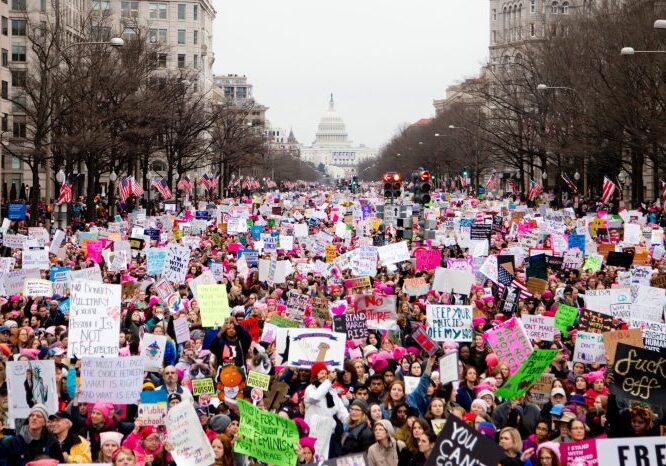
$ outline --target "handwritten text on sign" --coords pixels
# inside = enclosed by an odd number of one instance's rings
[[[71,284],[71,296],[68,347],[68,357],[81,357],[85,356],[98,357],[117,357],[119,349],[119,342],[118,337],[120,326],[121,286],[85,281]]]
[[[472,341],[473,337],[472,324],[472,306],[436,305],[428,305],[426,309],[428,328],[428,334],[434,341]]]
[[[137,356],[118,358],[83,358],[81,366],[81,382],[79,398],[80,402],[108,402],[116,404],[135,404],[139,399],[143,380],[144,366],[142,358]]]

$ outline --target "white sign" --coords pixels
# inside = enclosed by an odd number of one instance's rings
[[[401,242],[378,247],[377,251],[379,258],[384,265],[388,265],[410,260],[410,256],[406,240]]]
[[[299,368],[309,368],[316,362],[320,361],[325,363],[329,369],[333,369],[342,370],[344,362],[344,356],[346,341],[346,335],[342,333],[335,333],[330,330],[314,328],[312,329],[290,328],[288,332],[289,340],[289,359],[286,365]]]
[[[553,341],[555,334],[560,332],[555,327],[555,317],[548,317],[541,315],[535,315],[523,314],[521,317],[522,322],[527,335],[530,340],[536,340]]]
[[[125,357],[90,358],[84,357],[81,362],[80,375],[80,386],[79,401],[92,403],[103,402],[118,404],[134,404],[138,402],[143,385],[144,366],[141,356],[129,356]]]
[[[472,306],[442,305],[426,305],[427,326],[427,335],[435,341],[447,341],[470,342],[473,340],[472,320]]]
[[[101,283],[103,281],[100,268],[98,264],[94,264],[93,266],[88,268],[74,271],[67,272],[67,276],[68,288],[72,289],[71,288],[72,282],[77,281],[92,281]]]
[[[664,460],[666,448],[666,437],[655,437],[617,438],[600,438],[596,439],[596,450],[599,465],[606,466],[659,466],[664,464]]]
[[[6,365],[6,374],[9,399],[9,419],[26,419],[32,406],[39,403],[44,404],[49,415],[54,414],[58,409],[58,400],[55,377],[55,363],[51,360],[27,361],[9,361]]]
[[[59,229],[55,232],[52,242],[51,240],[51,248],[52,250],[56,250],[60,248],[62,244],[66,237],[65,232]]]
[[[49,297],[53,295],[53,283],[48,280],[38,279],[30,278],[32,279],[24,279],[24,288],[23,292],[24,296],[37,297]]]
[[[5,234],[3,237],[3,245],[10,248],[15,249],[23,249],[24,245],[28,238],[27,236],[18,234]]]
[[[606,364],[604,339],[603,334],[599,333],[583,332],[579,331],[576,335],[576,341],[572,360],[575,362],[582,362],[587,364],[594,363]]]
[[[166,345],[166,336],[162,335],[156,335],[148,333],[145,333],[141,340],[141,356],[144,362],[144,370],[152,372],[158,372],[162,369],[164,356]]]
[[[190,248],[173,243],[170,243],[168,247],[167,255],[164,264],[164,268],[161,276],[165,279],[175,283],[184,283],[187,274],[191,253]]]
[[[170,453],[178,466],[207,466],[215,463],[214,453],[211,446],[202,428],[192,428],[200,424],[192,403],[180,403],[170,408],[165,419],[165,424],[167,428],[167,439],[171,446]]]
[[[71,288],[70,316],[68,338],[68,357],[117,357],[119,349],[119,341],[118,336],[120,329],[121,307],[121,286],[85,281],[72,283]]]
[[[31,269],[48,270],[50,267],[49,255],[49,251],[47,247],[42,248],[32,249],[24,249],[22,253],[22,269]]]
[[[458,371],[458,357],[457,352],[452,352],[439,359],[440,384],[446,384],[460,379]]]
[[[465,295],[469,295],[471,287],[474,282],[474,275],[464,271],[450,269],[441,267],[436,267],[432,289],[441,292],[451,293],[451,292]]]

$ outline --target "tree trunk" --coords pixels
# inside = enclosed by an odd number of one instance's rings
[[[91,167],[89,163],[88,168],[88,181],[86,185],[86,206],[85,217],[88,222],[91,222],[95,220],[96,212],[96,206],[93,201],[95,197],[95,186],[99,176],[97,172],[96,167]]]
[[[40,198],[40,194],[41,188],[39,175],[40,173],[40,163],[36,161],[31,167],[32,175],[32,188],[30,192],[30,220],[29,225],[33,226],[37,224],[38,220],[38,206]]]

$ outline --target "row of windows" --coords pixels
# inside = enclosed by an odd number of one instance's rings
[[[149,42],[153,43],[168,44],[168,29],[149,29]],[[187,31],[184,29],[177,29],[177,45],[185,45],[186,41]],[[123,34],[129,39],[136,38],[136,32],[131,28],[126,28]],[[192,45],[198,45],[198,30],[194,30],[192,33]]]
[[[168,54],[161,53],[155,55],[154,59],[158,68],[167,68]],[[186,68],[187,65],[186,60],[186,54],[177,54],[176,56],[178,68]],[[198,55],[193,55],[191,64],[194,69],[199,69],[200,63]]]
[[[569,2],[565,1],[560,4],[556,1],[552,1],[550,10],[551,14],[569,14]],[[521,5],[510,7],[504,7],[502,12],[504,16],[505,22],[508,14],[510,18],[512,11],[515,20],[516,14],[521,15],[522,13],[522,3]],[[536,11],[536,0],[530,0],[530,13],[535,15]],[[491,13],[491,17],[493,21],[497,21],[497,9],[492,9]]]
[[[149,2],[148,6],[149,19],[168,19],[168,3],[162,2]],[[139,17],[139,1],[121,1],[121,17]],[[92,8],[94,13],[104,16],[111,16],[111,4],[110,0],[92,0]],[[176,16],[178,20],[187,20],[187,4],[180,3],[176,5]],[[192,20],[199,20],[199,12],[198,5],[194,4],[192,10]],[[25,0],[11,0],[14,1],[21,1],[25,2]]]
[[[22,20],[14,19],[12,22],[12,36],[26,36],[26,24],[27,24],[26,20]],[[9,31],[9,18],[2,16],[1,21],[2,35],[7,36]]]

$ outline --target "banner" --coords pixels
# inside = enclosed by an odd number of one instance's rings
[[[25,361],[16,361],[8,360],[6,364],[6,373],[8,400],[8,418],[13,419],[27,419],[31,408],[36,404],[40,403],[45,405],[49,415],[54,414],[58,409],[58,391],[56,387],[55,364],[53,360]]]
[[[558,331],[555,325],[555,318],[542,315],[538,315],[522,314],[521,319],[525,332],[530,340],[553,341],[556,333]]]
[[[367,328],[371,329],[390,330],[396,326],[396,307],[397,295],[382,296],[376,295],[355,295],[354,300],[356,310],[365,314],[367,323]]]
[[[118,334],[120,330],[121,308],[121,286],[84,281],[71,284],[71,293],[70,315],[68,337],[68,358],[88,356],[116,358],[119,350]]]
[[[663,406],[666,402],[666,369],[663,357],[659,352],[634,347],[618,342],[612,368],[613,382],[610,386],[610,393],[615,395],[619,400],[637,400],[643,402],[648,402],[656,406]]]
[[[315,329],[291,328],[288,332],[289,352],[287,365],[298,368],[309,368],[316,362],[320,361],[325,363],[329,369],[343,370],[344,358],[346,339],[346,335],[341,333],[335,333],[330,330],[324,329]]]
[[[203,327],[208,328],[218,327],[222,326],[226,318],[230,316],[229,301],[227,295],[226,285],[220,284],[200,284],[197,288],[201,318]]]
[[[80,375],[80,388],[79,401],[92,403],[99,402],[118,404],[136,404],[140,398],[143,385],[144,364],[141,356],[120,357],[109,358],[90,358],[84,357],[81,362]]]
[[[298,446],[299,436],[296,425],[293,421],[264,410],[262,410],[243,400],[238,400],[238,407],[240,415],[240,422],[236,439],[233,448],[234,452],[247,455],[265,463],[276,466],[294,466],[297,461],[296,447]]]
[[[200,425],[198,417],[192,403],[179,403],[169,409],[165,422],[167,429],[167,439],[171,445],[170,453],[178,466],[207,466],[213,464],[215,461],[214,453],[210,443],[203,430],[199,428],[192,428]]]
[[[187,247],[172,243],[168,247],[163,269],[162,273],[162,277],[174,283],[184,283],[187,274],[190,258],[191,250]]]
[[[473,341],[472,318],[472,306],[438,305],[432,305],[428,304],[426,308],[427,322],[427,333],[434,341],[448,341],[469,342]]]
[[[506,364],[509,368],[511,374],[516,373],[519,368],[532,352],[533,348],[522,325],[522,321],[514,317],[484,332],[484,337],[493,350],[500,362]]]
[[[443,428],[437,438],[435,446],[424,466],[458,465],[491,466],[497,466],[506,455],[496,442],[489,439],[468,426],[455,416],[448,416]]]
[[[666,437],[638,437],[634,438],[613,438],[597,439],[596,448],[598,460],[598,464],[602,466],[659,466],[664,464],[664,452],[666,449]]]
[[[496,396],[511,400],[516,398],[525,394],[532,384],[536,382],[543,373],[549,366],[559,350],[550,350],[536,349],[530,355],[523,365],[496,391]]]

